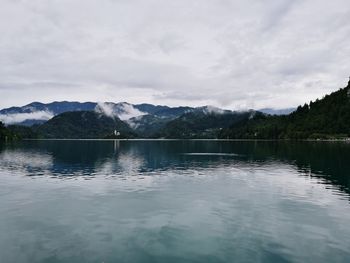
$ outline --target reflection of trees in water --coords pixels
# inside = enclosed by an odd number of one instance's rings
[[[321,178],[327,182],[340,187],[340,189],[350,194],[350,162],[347,160],[350,153],[350,145],[343,142],[290,142],[257,142],[248,150],[246,147],[247,158],[253,160],[265,160],[272,159],[296,165],[301,171],[311,171],[311,176]]]
[[[327,182],[338,186],[344,191],[350,194],[350,162],[347,160],[350,152],[350,145],[343,143],[303,142],[261,142],[215,141],[29,141],[14,145],[0,146],[2,156],[6,156],[7,160],[12,158],[14,162],[22,162],[27,167],[41,166],[40,160],[49,160],[49,163],[45,162],[45,167],[51,173],[58,175],[85,175],[122,173],[135,174],[150,171],[177,169],[194,169],[236,164],[245,165],[264,165],[271,162],[283,162],[295,165],[302,171],[311,171],[311,176],[319,177]],[[183,155],[183,153],[234,153],[238,156],[206,155]],[[17,153],[11,157],[11,153]],[[27,162],[23,160],[33,160]]]

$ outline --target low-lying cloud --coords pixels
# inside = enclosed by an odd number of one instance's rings
[[[95,110],[97,112],[102,113],[107,116],[113,118],[117,117],[122,120],[129,120],[129,119],[147,114],[147,113],[141,111],[137,109],[132,105],[128,103],[116,103],[118,104],[113,103],[103,102],[99,102],[96,107]]]
[[[141,116],[147,114],[147,113],[141,111],[133,107],[133,105],[127,104],[122,104],[121,110],[122,110],[120,114],[119,113],[119,118],[122,120],[127,120],[132,118],[135,117]]]
[[[109,117],[113,118],[117,116],[114,111],[114,108],[112,103],[107,103],[99,102],[95,108],[95,111],[99,113],[101,113]]]
[[[1,121],[8,125],[11,124],[21,123],[22,122],[28,120],[41,120],[46,121],[54,117],[54,114],[52,112],[46,111],[35,111],[37,112],[25,113],[5,114],[0,114],[0,121]]]
[[[207,106],[203,108],[203,112],[206,114],[222,114],[226,112],[222,109],[212,106],[208,105],[210,106]]]

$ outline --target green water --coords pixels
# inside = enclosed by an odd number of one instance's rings
[[[105,262],[318,262],[350,262],[350,143],[302,143],[199,141],[30,141],[0,146],[0,263],[45,262]]]

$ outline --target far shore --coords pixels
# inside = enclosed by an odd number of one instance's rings
[[[96,138],[92,139],[92,138],[88,139],[84,138],[79,139],[75,138],[57,139],[59,138],[47,139],[28,139],[24,138],[23,141],[248,141],[252,142],[257,141],[282,142],[299,142],[303,141],[310,142],[349,142],[350,144],[350,138],[336,139],[302,139],[298,140],[288,139],[217,139],[213,138],[205,139],[184,139],[180,138],[178,139],[172,138],[174,139],[162,138],[141,138],[125,139],[127,138],[121,139],[102,139]]]

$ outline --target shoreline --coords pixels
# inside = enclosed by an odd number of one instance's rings
[[[22,141],[235,141],[239,142],[240,141],[245,142],[243,141],[256,142],[260,141],[271,142],[346,142],[350,143],[350,138],[342,139],[303,139],[299,140],[285,139],[185,139],[179,138],[180,139],[155,138],[145,138],[123,139],[112,139],[86,138],[82,138],[78,139],[74,138],[66,138],[62,139],[58,138],[54,138],[50,139],[22,139]]]

